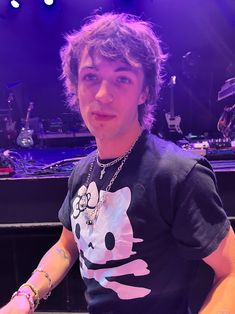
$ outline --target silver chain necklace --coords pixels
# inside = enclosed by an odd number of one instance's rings
[[[112,166],[120,161],[127,155],[129,151],[124,154],[123,155],[108,163],[104,163],[106,164],[100,162],[98,156],[98,152],[97,150],[96,161],[98,165],[98,166],[102,168],[99,179],[102,180],[103,177],[105,173],[106,169],[107,168]],[[132,148],[133,147],[129,148],[132,149]]]
[[[119,157],[118,157],[112,161],[108,163],[101,163],[99,160],[98,156],[99,152],[97,150],[96,161],[98,165],[98,166],[102,168],[99,179],[101,180],[103,177],[105,173],[106,169],[107,168],[112,166],[120,161],[126,157],[126,155],[130,155],[129,154],[132,150],[136,142],[140,136],[141,135],[139,135],[135,142],[132,145],[129,150]]]
[[[127,153],[118,158],[113,161],[114,163],[111,162],[105,165],[109,165],[108,167],[122,160],[121,164],[119,166],[110,181],[105,190],[103,194],[100,198],[95,208],[87,208],[87,200],[86,195],[89,184],[92,171],[93,171],[95,158],[91,163],[85,185],[86,189],[81,197],[79,205],[79,208],[82,213],[83,210],[87,226],[88,225],[94,225],[98,217],[99,212],[101,208],[105,201],[105,197],[107,192],[109,192],[112,186],[118,175],[121,171],[133,148],[140,137],[142,133],[142,131],[130,148]],[[99,155],[95,156],[97,162],[97,156]],[[116,160],[119,159],[118,161]]]

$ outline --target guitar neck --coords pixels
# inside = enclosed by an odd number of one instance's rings
[[[25,129],[29,129],[29,120],[31,111],[33,108],[33,104],[34,103],[30,102],[29,107],[28,107],[26,116],[25,121]]]
[[[27,111],[27,113],[25,121],[25,129],[29,129],[29,123],[30,111]]]
[[[171,76],[170,82],[169,87],[170,85],[170,114],[172,119],[175,115],[175,110],[174,106],[175,108],[174,101],[174,89],[176,82],[176,76]]]
[[[172,118],[175,116],[174,100],[174,89],[172,85],[170,92],[170,114]]]

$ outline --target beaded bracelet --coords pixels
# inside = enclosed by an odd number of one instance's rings
[[[35,288],[32,284],[27,282],[27,283],[22,284],[20,287],[20,289],[24,287],[29,287],[34,294],[34,309],[36,309],[39,304],[40,300],[38,289]]]
[[[42,298],[46,300],[51,294],[51,293],[50,289],[51,290],[53,286],[52,281],[47,271],[46,271],[40,267],[39,267],[35,269],[32,274],[36,273],[34,272],[39,272],[43,273],[46,278],[48,280],[49,288],[49,292]]]
[[[35,310],[35,306],[32,296],[30,294],[23,291],[17,290],[19,291],[14,292],[11,298],[12,299],[16,297],[17,296],[25,296],[27,299],[30,305],[30,310],[34,310],[33,311]]]

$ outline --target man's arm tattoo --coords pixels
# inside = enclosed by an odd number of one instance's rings
[[[64,259],[68,260],[69,258],[69,257],[65,250],[62,249],[58,247],[55,248],[58,254],[61,255]]]

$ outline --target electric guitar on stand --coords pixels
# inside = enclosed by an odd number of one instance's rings
[[[29,122],[30,114],[33,108],[33,102],[30,102],[28,107],[25,122],[25,126],[23,127],[22,128],[19,135],[18,136],[16,141],[18,145],[24,148],[30,148],[34,143],[32,136],[34,131],[29,128]]]
[[[169,81],[170,93],[170,112],[164,114],[167,122],[168,128],[169,133],[174,133],[180,135],[183,133],[180,127],[181,119],[181,118],[179,115],[175,116],[174,95],[174,88],[176,84],[176,76],[171,76],[170,83]]]

